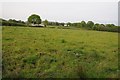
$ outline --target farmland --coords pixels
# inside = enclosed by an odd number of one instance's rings
[[[44,28],[24,27],[14,27],[10,26],[12,27],[3,27],[2,30],[2,48],[3,68],[2,66],[3,74],[3,78],[117,78],[118,76],[118,33],[108,32],[94,31],[90,30],[76,29],[66,29],[48,28]]]

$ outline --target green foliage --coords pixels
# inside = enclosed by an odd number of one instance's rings
[[[87,24],[87,28],[92,28],[94,25],[95,24],[91,21],[88,21]]]
[[[41,19],[39,15],[33,14],[32,15],[28,17],[28,22],[31,23],[36,24],[40,24],[41,23]]]
[[[43,21],[43,23],[45,26],[45,28],[48,24],[48,20],[44,20],[46,21]]]
[[[1,19],[0,20],[0,24],[3,26],[27,26],[25,22],[20,20],[16,21],[18,20],[12,19],[7,20]]]
[[[42,22],[44,23],[43,24],[46,26],[44,27],[48,26],[46,27],[53,28],[67,29],[80,28],[92,30],[102,31],[115,32],[119,32],[119,30],[120,26],[116,26],[113,24],[105,24],[107,25],[103,24],[97,24],[99,23],[94,24],[92,21],[88,21],[87,23],[84,21],[79,22],[75,23],[69,23],[71,22],[65,23],[55,22],[51,22],[47,20],[46,20]],[[31,15],[28,19],[29,19],[28,22],[25,22],[20,20],[18,21],[14,19],[9,19],[8,21],[3,19],[0,19],[0,25],[5,26],[31,26],[30,22],[31,23],[32,23],[36,25],[37,26],[36,24],[40,24],[41,22],[40,16],[35,14]],[[53,27],[49,27],[50,26],[55,26]]]
[[[80,21],[82,22],[73,23],[69,23],[71,22],[66,23],[67,27],[65,26],[63,26],[64,25],[62,23],[56,22],[48,22],[48,25],[53,26],[58,26],[60,27],[56,27],[58,28],[62,29],[60,28],[65,29],[78,28],[80,28],[92,30],[102,31],[113,32],[118,32],[118,28],[120,27],[113,25],[115,24],[105,24],[107,25],[103,24],[97,24],[99,23],[94,24],[94,22],[90,21],[87,22],[87,23],[84,21]],[[61,27],[61,25],[62,25],[63,27]]]
[[[93,30],[99,30],[99,24],[97,23],[93,26]]]
[[[81,25],[82,27],[86,27],[86,22],[85,21],[81,21]]]
[[[106,25],[102,24],[98,24],[98,23],[94,25],[92,29],[94,30],[101,31],[105,31],[114,32],[118,32],[118,28],[120,27],[113,25],[115,24],[108,24]]]

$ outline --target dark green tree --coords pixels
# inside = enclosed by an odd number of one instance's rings
[[[95,30],[99,30],[99,25],[101,25],[97,23],[95,24],[94,25],[92,29]]]
[[[86,27],[86,22],[85,21],[81,21],[81,27]]]
[[[106,27],[114,27],[116,25],[112,24],[106,24]]]
[[[36,24],[41,24],[41,19],[39,15],[33,14],[30,16],[29,15],[28,21],[29,23]]]
[[[92,21],[88,21],[87,24],[87,28],[91,28],[89,29],[93,28],[94,24]]]
[[[45,28],[48,24],[48,20],[44,20],[43,23],[45,26]]]
[[[65,23],[60,23],[61,26],[64,26]]]
[[[81,23],[79,23],[81,22],[77,23],[77,27],[80,28],[81,27]]]

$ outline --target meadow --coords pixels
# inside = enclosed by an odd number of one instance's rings
[[[19,27],[8,27],[4,26],[6,27],[2,27],[2,64],[3,62],[2,68],[3,74],[3,78],[117,78],[119,70],[118,69],[118,33],[108,32],[94,31],[90,30],[78,29],[67,29],[49,28]]]

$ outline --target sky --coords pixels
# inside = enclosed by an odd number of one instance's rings
[[[52,0],[51,1],[46,0],[36,1],[37,2],[30,0],[31,1],[27,1],[15,2],[14,0],[10,2],[9,0],[9,2],[5,0],[3,0],[5,1],[0,3],[3,5],[0,5],[1,7],[0,11],[2,11],[1,16],[2,14],[2,18],[7,19],[13,19],[27,21],[27,18],[32,14],[36,14],[40,15],[41,19],[43,20],[47,19],[49,21],[67,22],[78,22],[83,21],[83,20],[87,22],[88,21],[92,21],[96,23],[100,23],[107,24],[111,23],[112,24],[118,25],[118,2],[114,0],[115,1],[110,0],[109,3],[107,0],[101,1],[86,1],[80,0],[82,1],[73,0],[75,1],[60,0],[56,1]]]

